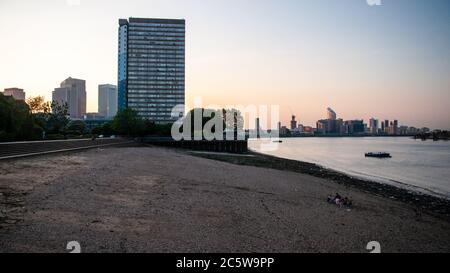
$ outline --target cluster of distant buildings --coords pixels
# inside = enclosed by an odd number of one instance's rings
[[[110,84],[103,84],[98,86],[98,112],[92,113],[86,112],[86,105],[87,101],[86,94],[86,81],[69,77],[61,83],[59,87],[55,88],[52,93],[52,101],[62,105],[67,105],[70,118],[76,120],[90,120],[95,119],[102,120],[111,119],[117,112],[117,86]],[[7,88],[3,90],[3,95],[12,97],[17,100],[21,100],[25,101],[26,94],[23,89],[13,87],[15,88]]]
[[[69,116],[73,119],[81,119],[85,120],[98,119],[111,119],[117,112],[117,86],[110,84],[102,84],[98,86],[98,112],[86,112],[86,81],[81,79],[77,79],[70,77],[60,83],[59,87],[55,88],[52,94],[52,101],[61,104],[66,104],[68,107]]]
[[[69,77],[61,83],[59,87],[55,88],[52,93],[52,101],[62,104],[67,104],[70,117],[72,119],[101,121],[110,119],[115,116],[118,110],[130,108],[136,111],[140,116],[151,120],[157,123],[166,123],[176,121],[179,117],[172,116],[172,109],[177,105],[185,105],[185,20],[179,19],[128,18],[119,20],[118,34],[118,86],[110,84],[98,85],[98,112],[92,113],[86,113],[86,81]],[[3,94],[25,101],[25,92],[18,88],[7,88]]]
[[[345,120],[338,118],[336,112],[330,108],[327,108],[327,118],[316,121],[316,127],[304,126],[296,121],[296,116],[292,114],[292,118],[290,122],[290,127],[282,126],[281,122],[278,123],[278,131],[281,136],[359,136],[357,135],[364,136],[370,135],[375,136],[384,136],[389,135],[393,136],[398,135],[415,135],[419,133],[425,133],[430,131],[430,129],[425,127],[423,128],[419,128],[404,126],[399,126],[398,120],[388,121],[390,120],[384,120],[380,122],[378,119],[372,118],[366,124],[363,119],[349,120]]]

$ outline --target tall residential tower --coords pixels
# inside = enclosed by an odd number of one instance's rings
[[[297,129],[297,125],[296,116],[294,115],[292,115],[291,124],[291,130],[293,130]]]
[[[119,20],[118,80],[118,110],[129,108],[136,110],[140,116],[147,118],[158,123],[166,123],[175,121],[179,117],[171,117],[172,107],[185,103],[185,20],[175,19],[157,19],[129,18]]]

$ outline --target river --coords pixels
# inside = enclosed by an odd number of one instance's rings
[[[306,138],[283,138],[281,143],[277,144],[267,140],[249,140],[249,148],[255,151],[283,158],[315,163],[322,166],[343,172],[349,175],[370,180],[394,185],[412,190],[450,198],[450,141],[425,141],[417,140],[407,137],[314,137]],[[365,157],[365,152],[389,152],[393,158],[382,159]],[[279,146],[272,150],[267,150],[263,144],[269,144]]]

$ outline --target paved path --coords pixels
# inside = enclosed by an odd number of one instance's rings
[[[134,141],[120,138],[99,138],[94,140],[88,139],[66,140],[44,141],[11,142],[4,143],[0,142],[0,160],[17,158],[63,152],[102,147],[120,145],[134,143]]]

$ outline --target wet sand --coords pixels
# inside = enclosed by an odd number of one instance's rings
[[[79,241],[82,252],[368,252],[365,248],[368,241],[380,241],[382,252],[450,252],[450,221],[426,211],[418,213],[416,207],[403,202],[375,195],[344,183],[337,183],[329,179],[290,171],[232,164],[190,155],[183,151],[152,147],[129,147],[98,149],[69,154],[47,156],[0,162],[0,252],[68,252],[65,248],[68,241]],[[327,195],[338,192],[353,199],[354,207],[350,210],[342,209],[326,202]]]

